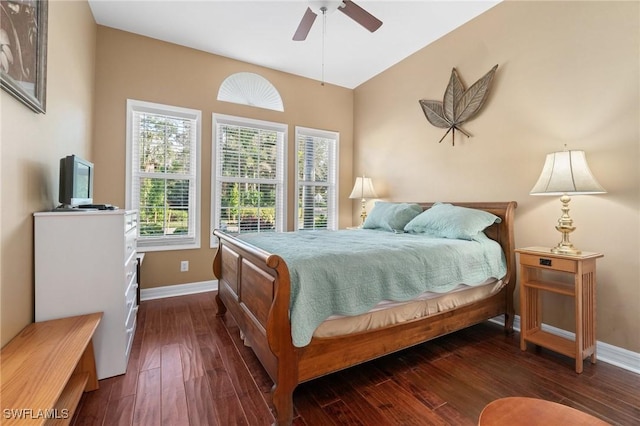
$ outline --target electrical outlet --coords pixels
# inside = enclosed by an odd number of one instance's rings
[[[189,270],[189,261],[183,260],[185,261],[181,261],[180,266],[180,270],[181,272],[185,272]]]

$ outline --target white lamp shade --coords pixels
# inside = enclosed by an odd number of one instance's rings
[[[372,180],[363,176],[364,177],[357,177],[352,191],[349,197],[351,199],[364,199],[377,198],[377,195],[373,187]]]
[[[601,194],[606,192],[602,186],[598,183],[588,167],[584,151],[563,151],[548,154],[543,169],[537,182],[529,194],[534,195],[556,195],[571,194],[575,195],[588,194]]]

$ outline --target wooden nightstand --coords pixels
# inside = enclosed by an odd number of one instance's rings
[[[596,259],[603,257],[603,253],[585,252],[579,255],[566,255],[551,253],[550,248],[538,247],[530,247],[515,250],[520,256],[520,287],[521,349],[526,350],[528,341],[576,359],[575,369],[577,373],[583,372],[583,360],[589,355],[591,363],[596,363],[596,296]],[[542,317],[541,290],[573,297],[575,301],[575,339],[571,340],[542,330]],[[544,270],[556,273],[573,275],[573,283],[567,283],[543,277]]]

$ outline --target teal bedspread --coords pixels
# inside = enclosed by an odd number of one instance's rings
[[[242,234],[238,238],[270,253],[280,255],[286,262],[290,271],[291,285],[290,316],[294,346],[303,347],[309,343],[317,326],[331,315],[359,315],[369,310],[382,300],[407,301],[426,291],[445,293],[461,283],[473,286],[481,284],[490,278],[503,278],[506,273],[506,261],[500,245],[483,234],[474,241],[434,238],[421,234],[398,234],[376,230],[357,230],[284,232],[280,233]]]

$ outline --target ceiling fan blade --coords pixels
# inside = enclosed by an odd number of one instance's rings
[[[344,0],[343,2],[344,6],[341,6],[337,9],[345,14],[371,32],[375,31],[382,25],[382,21],[381,21],[359,6],[350,0]]]
[[[305,40],[317,16],[309,7],[307,9],[293,37],[293,41],[301,41]]]

